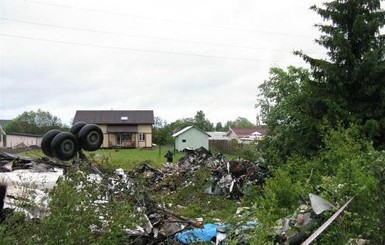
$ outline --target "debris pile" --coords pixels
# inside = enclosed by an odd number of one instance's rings
[[[49,196],[44,190],[51,189],[55,186],[58,179],[64,172],[64,164],[56,162],[48,158],[36,159],[16,156],[8,153],[0,153],[0,183],[6,186],[6,193],[3,206],[4,212],[8,212],[12,210],[25,213],[29,218],[39,218],[48,212],[48,206]]]
[[[228,161],[223,154],[218,154],[214,156],[204,148],[202,147],[195,150],[185,149],[186,155],[179,160],[177,164],[168,163],[161,169],[154,168],[148,164],[144,164],[140,167],[130,172],[129,175],[135,177],[139,175],[145,176],[149,181],[148,186],[157,190],[162,190],[167,189],[170,191],[175,191],[179,188],[194,184],[194,176],[197,171],[202,168],[208,169],[211,173],[211,179],[210,184],[205,191],[207,194],[220,195],[224,195],[230,199],[241,199],[248,186],[253,185],[259,185],[262,189],[266,178],[271,176],[269,170],[262,165],[241,159]]]
[[[241,200],[250,185],[264,186],[266,178],[271,177],[269,170],[261,164],[240,159],[228,161],[223,154],[213,155],[203,147],[195,150],[187,149],[186,154],[176,164],[166,163],[163,168],[159,169],[145,163],[133,170],[126,172],[120,168],[116,169],[112,176],[101,173],[91,161],[79,150],[70,165],[62,161],[47,157],[36,159],[21,157],[6,153],[0,154],[0,183],[4,183],[0,189],[0,195],[5,195],[4,202],[0,207],[1,209],[23,212],[30,218],[41,218],[49,213],[48,206],[50,199],[46,191],[53,188],[60,177],[73,170],[79,172],[85,166],[89,168],[88,174],[84,174],[86,181],[94,181],[100,190],[98,199],[94,201],[95,211],[101,218],[101,225],[91,225],[90,229],[95,232],[108,232],[108,221],[103,213],[103,206],[109,203],[111,197],[118,198],[130,198],[135,205],[132,215],[137,215],[141,224],[134,228],[127,228],[123,229],[129,240],[129,244],[179,244],[212,243],[219,245],[225,245],[228,237],[235,238],[242,244],[248,244],[250,235],[259,225],[257,218],[235,224],[225,224],[218,220],[218,222],[205,223],[202,218],[190,219],[179,214],[175,205],[156,202],[146,194],[147,190],[167,192],[173,192],[190,185],[194,185],[194,176],[199,169],[208,170],[211,178],[206,189],[201,191],[209,195],[222,195],[230,199]],[[326,211],[335,210],[334,206],[325,200],[313,194],[309,194],[310,203],[302,204],[295,213],[277,221],[277,225],[272,228],[275,241],[280,244],[298,244],[306,238],[314,228],[320,224],[320,215]],[[243,207],[238,209],[234,216],[249,212],[249,207]],[[4,212],[1,212],[0,220],[4,219]],[[77,189],[82,190],[81,183]],[[144,179],[146,183],[139,182]]]

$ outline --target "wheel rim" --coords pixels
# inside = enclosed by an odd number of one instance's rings
[[[67,139],[63,141],[61,145],[61,150],[65,155],[69,155],[73,153],[75,148],[75,144],[74,144],[73,140],[69,139]]]
[[[100,140],[100,136],[98,132],[94,131],[90,132],[87,136],[87,140],[90,144],[95,145],[97,145]]]

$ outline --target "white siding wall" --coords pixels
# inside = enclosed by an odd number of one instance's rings
[[[195,128],[192,128],[175,137],[175,149],[179,151],[181,151],[186,148],[189,147],[195,149],[202,147],[202,146],[208,150],[209,150],[209,146],[208,139],[209,139],[208,135]]]
[[[35,145],[40,146],[42,137],[35,136],[31,136],[17,135],[7,134],[6,137],[6,147],[9,148],[13,148],[17,147],[21,145],[30,146]]]

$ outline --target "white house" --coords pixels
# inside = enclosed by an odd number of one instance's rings
[[[203,147],[208,150],[209,150],[209,136],[208,134],[193,126],[189,126],[172,135],[175,139],[175,150],[182,151],[186,148],[190,148],[195,149],[202,147]]]
[[[225,135],[231,140],[235,140],[239,143],[250,143],[254,141],[255,140],[259,140],[266,136],[267,132],[267,127],[263,126],[258,126],[260,127],[252,128],[230,128],[227,134]]]

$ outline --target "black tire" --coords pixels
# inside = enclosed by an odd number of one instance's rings
[[[87,151],[94,151],[98,149],[99,149],[103,142],[103,133],[101,129],[97,125],[93,124],[88,124],[82,128],[79,132],[78,135],[78,139],[80,143],[82,149],[86,150]]]
[[[86,125],[88,124],[84,122],[76,122],[76,123],[72,125],[69,131],[71,133],[77,137],[78,137],[78,134],[81,129]],[[77,151],[81,150],[81,145],[79,142],[78,147]]]
[[[51,150],[54,157],[60,160],[65,161],[72,159],[76,154],[79,148],[79,146],[78,142],[76,138],[72,133],[66,132],[62,132],[60,133],[54,137],[51,143]]]
[[[77,136],[79,132],[86,124],[85,122],[76,122],[76,123],[72,125],[69,131],[71,133],[76,136]]]
[[[41,148],[44,154],[49,157],[53,157],[53,155],[51,149],[51,143],[54,137],[60,133],[61,131],[56,129],[52,129],[45,133],[43,137],[42,138],[41,144]]]

